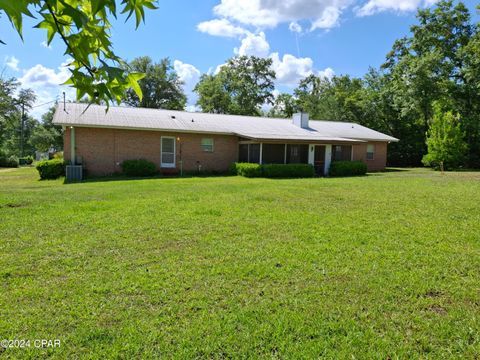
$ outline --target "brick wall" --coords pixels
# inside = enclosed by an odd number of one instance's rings
[[[205,134],[165,133],[154,131],[92,128],[76,127],[75,130],[77,159],[82,162],[89,175],[106,175],[121,171],[120,163],[128,159],[146,159],[157,165],[158,169],[165,173],[178,172],[180,168],[180,159],[183,159],[183,171],[196,171],[200,164],[203,171],[226,171],[231,163],[237,161],[238,155],[238,140],[236,136]],[[176,169],[160,169],[160,148],[161,136],[176,137]],[[210,153],[202,151],[201,144],[201,138],[214,138],[214,151]],[[66,160],[70,160],[70,129],[66,128],[65,135],[64,155]]]
[[[367,147],[367,143],[357,144],[359,145],[353,145],[353,160],[360,160],[366,163],[369,172],[377,171],[381,171],[385,169],[386,165],[387,155],[387,142],[369,142],[368,144],[375,144],[374,160],[367,160],[366,157]]]

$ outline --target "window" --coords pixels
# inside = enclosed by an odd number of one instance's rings
[[[375,146],[374,144],[367,144],[367,150],[366,159],[369,160],[374,160]]]
[[[352,159],[352,147],[347,145],[334,145],[332,148],[332,161],[351,161]]]
[[[175,166],[175,138],[173,137],[161,137],[161,167],[168,168],[174,168]]]
[[[287,145],[287,160],[286,162],[290,164],[293,163],[308,163],[308,157],[309,145],[302,145],[291,144]]]
[[[214,150],[214,142],[213,138],[202,138],[201,143],[201,147],[204,152],[213,152]]]
[[[285,156],[285,145],[283,144],[266,144],[264,143],[262,147],[262,163],[265,164],[284,164],[285,160],[284,158]]]
[[[239,162],[259,163],[260,159],[260,144],[240,144],[239,147]]]

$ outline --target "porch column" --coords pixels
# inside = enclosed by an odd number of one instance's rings
[[[263,143],[260,143],[260,149],[259,160],[259,164],[262,164],[263,162]]]
[[[326,177],[327,175],[330,167],[332,155],[332,145],[326,145],[325,148],[325,156],[324,173]]]
[[[314,165],[315,146],[314,144],[313,144],[309,144],[308,149],[308,164],[313,165]]]
[[[70,151],[71,151],[70,155],[70,159],[71,165],[75,165],[76,163],[75,143],[75,129],[72,125],[70,128],[70,143],[71,147]]]
[[[287,144],[285,144],[284,149],[284,164],[288,163],[287,162]]]

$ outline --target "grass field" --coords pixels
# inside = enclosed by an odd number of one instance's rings
[[[0,349],[0,358],[106,358],[141,359],[158,358],[401,359],[480,359],[480,171],[441,174],[419,169],[384,173],[355,178],[286,180],[250,179],[235,177],[109,181],[63,185],[62,181],[39,181],[34,169],[0,170],[0,339],[61,339],[60,349]]]

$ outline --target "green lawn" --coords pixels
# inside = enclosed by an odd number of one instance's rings
[[[35,169],[0,170],[0,339],[61,339],[60,349],[0,349],[0,358],[144,358],[238,358],[433,359],[480,359],[480,172],[438,173],[418,169],[384,173],[355,178],[284,180],[250,179],[233,177],[107,181],[64,185],[62,181],[39,181]]]

